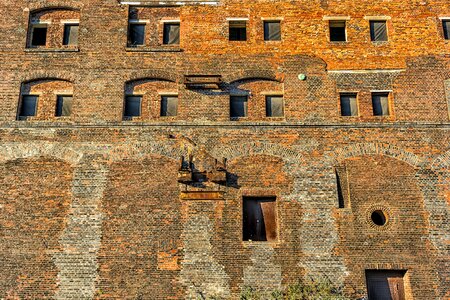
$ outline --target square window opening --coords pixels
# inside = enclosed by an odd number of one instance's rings
[[[266,96],[266,116],[269,117],[284,117],[284,105],[283,96]]]
[[[230,96],[230,118],[236,118],[245,117],[247,116],[248,96]]]
[[[370,21],[370,31],[371,41],[377,42],[380,41],[388,41],[387,26],[387,25],[386,21]]]
[[[372,97],[373,113],[374,116],[388,116],[390,115],[389,104],[389,93],[385,92],[382,92],[378,93],[372,93]]]
[[[23,95],[20,107],[19,114],[19,118],[22,117],[29,117],[34,116],[36,115],[38,99],[40,97],[36,95]]]
[[[341,116],[358,116],[359,111],[358,113],[357,94],[355,93],[340,93],[340,98]]]
[[[331,20],[329,21],[330,41],[335,42],[345,42],[347,41],[346,34],[346,21],[340,20]]]
[[[405,286],[404,279],[406,271],[400,270],[366,270],[366,280],[367,284],[368,296],[370,300],[381,300],[390,299],[401,300],[405,300]]]
[[[63,45],[77,45],[78,43],[79,24],[65,24],[64,29]]]
[[[246,29],[246,21],[229,21],[229,40],[232,41],[245,41],[247,40]]]
[[[55,114],[56,117],[66,116],[70,116],[72,114],[72,110],[73,96],[69,95],[65,96],[59,95],[57,97],[56,109]]]
[[[163,34],[163,44],[168,45],[179,45],[180,41],[180,23],[164,23]]]
[[[442,23],[443,27],[444,39],[446,40],[450,40],[450,20],[443,20]]]
[[[276,207],[276,197],[243,197],[243,241],[267,241],[271,242],[277,240],[277,230]]]
[[[160,116],[163,117],[177,116],[178,102],[178,97],[176,96],[162,96],[161,99],[161,105]]]
[[[32,29],[31,46],[46,46],[47,40],[47,26],[45,25],[40,25],[36,26],[33,26]]]
[[[137,117],[141,116],[141,108],[142,96],[126,96],[125,100],[124,111],[124,117],[127,118]]]
[[[141,46],[145,44],[145,24],[135,23],[130,23],[129,25],[128,40],[128,46],[130,47],[134,47]]]
[[[264,21],[264,40],[267,41],[277,41],[281,40],[281,22],[279,21]]]

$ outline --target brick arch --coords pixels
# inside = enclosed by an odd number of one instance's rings
[[[58,144],[43,143],[41,142],[39,143],[18,144],[12,143],[8,143],[0,145],[0,162],[6,162],[4,161],[14,160],[22,158],[37,157],[52,157],[69,163],[75,165],[80,161],[83,155],[82,153]]]
[[[346,159],[353,157],[361,156],[366,155],[383,155],[387,156],[403,161],[408,164],[414,167],[421,167],[426,163],[423,159],[416,155],[412,153],[391,144],[375,143],[365,143],[363,144],[358,144],[350,145],[345,147],[339,148],[326,155],[327,156],[334,161],[334,164],[340,164]]]
[[[121,145],[113,149],[109,154],[109,158],[111,162],[115,162],[120,161],[127,159],[136,159],[145,157],[153,155],[159,155],[174,160],[180,160],[181,156],[187,156],[187,152],[182,150],[163,143],[153,142],[153,143],[134,145]]]
[[[20,78],[21,83],[28,83],[33,81],[42,80],[58,80],[65,81],[73,83],[77,82],[77,78],[72,72],[51,70],[46,70],[48,71],[35,71],[29,72],[25,75],[21,77]]]
[[[237,73],[230,76],[226,76],[224,79],[228,82],[233,83],[239,81],[255,79],[265,80],[272,81],[283,82],[283,78],[282,74],[277,74],[275,71],[271,70],[244,70],[242,71]]]
[[[179,82],[181,81],[178,75],[174,73],[168,72],[164,70],[141,70],[133,72],[132,72],[125,76],[125,84],[127,84],[131,82],[140,80],[151,79],[167,81],[174,82]]]
[[[29,7],[28,8],[31,14],[48,10],[65,10],[80,11],[82,7],[83,9],[83,4],[79,2],[81,1],[72,0],[46,0],[48,1],[43,1],[35,3],[30,3]]]
[[[227,146],[219,145],[212,149],[210,152],[213,157],[224,157],[231,160],[240,157],[244,156],[259,155],[269,155],[279,157],[286,161],[294,159],[294,160],[298,161],[303,159],[302,155],[298,152],[287,147],[281,146],[277,144],[269,143],[263,143],[251,142],[249,143],[244,143],[234,146]]]

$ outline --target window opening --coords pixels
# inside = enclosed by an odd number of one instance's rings
[[[380,93],[372,93],[372,97],[373,113],[374,116],[386,116],[390,115],[389,106],[389,93],[382,92]]]
[[[283,96],[266,96],[266,116],[269,117],[283,117],[284,115],[284,109]]]
[[[243,197],[243,241],[274,241],[277,239],[276,208],[276,197]]]
[[[356,93],[341,93],[340,96],[341,116],[358,116],[358,112],[357,95]]]
[[[145,43],[145,24],[137,23],[130,23],[129,25],[128,46],[130,47],[134,47],[138,46],[146,44]]]
[[[45,25],[39,24],[41,25],[36,25],[32,27],[32,33],[31,46],[44,46],[46,45],[47,35],[47,26]]]
[[[65,24],[64,26],[64,30],[63,45],[76,45],[78,44],[78,40],[79,26],[78,24]]]
[[[376,224],[378,226],[383,226],[387,223],[387,219],[385,214],[383,211],[379,210],[375,210],[371,215],[371,219],[375,225]]]
[[[248,98],[247,96],[231,96],[230,99],[230,117],[233,118],[245,117],[247,116],[247,112]]]
[[[405,271],[397,270],[366,270],[366,278],[368,294],[369,300],[405,300],[405,294],[404,281]]]
[[[72,112],[72,107],[73,97],[71,96],[63,96],[59,95],[57,96],[57,100],[55,116],[59,117],[62,116],[70,116]]]
[[[38,99],[39,97],[35,95],[23,95],[22,98],[21,104],[20,106],[19,117],[25,117],[34,116],[36,115],[37,105]]]
[[[443,29],[444,35],[444,39],[449,40],[450,40],[450,20],[442,20]]]
[[[370,21],[370,29],[371,41],[386,41],[388,40],[387,29],[386,21]]]
[[[347,39],[346,38],[346,21],[342,20],[331,20],[329,21],[330,41],[335,42],[343,41],[344,43]]]
[[[281,25],[280,21],[264,21],[264,40],[267,41],[274,41],[281,40]]]
[[[246,21],[229,21],[229,40],[232,41],[245,41],[247,40],[246,31]]]
[[[130,118],[133,117],[139,117],[141,114],[141,108],[142,96],[127,96],[125,100],[124,115],[124,117]]]
[[[178,97],[176,96],[162,96],[161,99],[161,107],[160,116],[177,116],[178,101]]]
[[[164,23],[163,38],[163,44],[172,45],[178,45],[180,41],[180,23]]]

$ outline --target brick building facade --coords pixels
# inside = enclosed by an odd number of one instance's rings
[[[396,299],[450,299],[450,131],[450,6],[448,0],[351,1],[347,0],[254,0],[153,1],[83,0],[4,0],[0,2],[0,250],[0,299],[212,299],[238,299],[242,289],[279,290],[306,278],[327,278],[353,299],[383,299],[383,287],[393,294],[393,282],[400,291]]]

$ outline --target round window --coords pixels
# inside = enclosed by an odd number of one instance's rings
[[[373,222],[375,224],[379,226],[384,226],[387,222],[387,218],[385,214],[382,210],[374,210],[371,215],[371,219]]]

